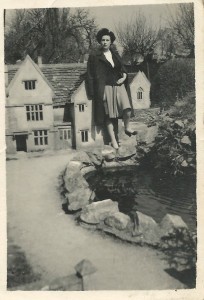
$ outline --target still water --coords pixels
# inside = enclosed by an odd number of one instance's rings
[[[94,189],[98,200],[111,199],[118,202],[120,211],[128,214],[136,203],[138,211],[153,217],[156,222],[160,222],[167,213],[180,215],[187,224],[191,230],[196,230],[196,181],[194,177],[172,177],[166,175],[160,176],[151,170],[140,169],[137,167],[123,167],[115,169],[107,169],[93,172],[88,174],[86,178],[92,189]]]

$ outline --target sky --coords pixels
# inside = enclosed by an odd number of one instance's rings
[[[115,27],[117,27],[118,23],[124,24],[128,21],[135,17],[139,12],[143,13],[152,25],[154,27],[158,28],[168,26],[168,20],[169,14],[174,15],[178,8],[178,4],[161,4],[159,5],[131,5],[121,6],[122,5],[115,6],[88,7],[91,16],[95,18],[96,22],[99,26],[99,28],[107,28],[115,33],[116,33]],[[116,43],[119,52],[123,51],[116,39],[115,45]]]
[[[176,11],[178,6],[176,4],[166,5],[163,4],[159,5],[136,5],[116,6],[94,7],[88,8],[92,16],[95,17],[96,21],[99,25],[99,27],[107,27],[111,30],[115,31],[115,26],[119,22],[124,23],[133,18],[140,10],[148,18],[153,25],[158,26],[160,25],[163,26],[167,24],[168,16],[168,12],[170,11],[174,14]]]
[[[178,5],[176,4],[156,4],[152,5],[124,5],[126,6],[121,5],[107,6],[85,7],[83,8],[89,10],[91,16],[95,18],[96,22],[101,28],[106,27],[115,32],[115,25],[119,22],[125,23],[125,22],[133,17],[140,11],[149,18],[153,25],[159,25],[163,26],[167,23],[168,17],[168,13],[170,10],[173,14],[176,12]],[[6,14],[7,16],[7,20],[11,20],[14,10],[7,10]],[[75,8],[71,8],[72,12]]]
[[[84,9],[88,9],[90,13],[90,16],[95,18],[96,23],[100,29],[105,27],[116,33],[115,27],[119,24],[118,23],[124,24],[132,18],[134,18],[139,11],[145,15],[153,27],[163,27],[167,26],[169,13],[174,15],[178,8],[178,4],[154,4],[150,5],[124,5],[126,6],[120,5],[108,6],[84,7]],[[7,20],[11,19],[13,14],[12,10],[7,10]],[[116,39],[116,45],[120,53],[122,49]],[[75,10],[74,8],[71,8],[71,12]]]

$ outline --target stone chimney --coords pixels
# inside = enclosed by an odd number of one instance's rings
[[[38,56],[38,66],[41,67],[42,65],[42,56]]]

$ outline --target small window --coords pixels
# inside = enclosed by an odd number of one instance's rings
[[[88,142],[88,130],[85,130],[81,131],[81,138],[82,142]]]
[[[70,140],[71,138],[71,128],[67,129],[68,128],[61,128],[60,130],[59,128],[60,135],[60,139],[63,140]]]
[[[41,145],[48,145],[48,131],[46,130],[35,130],[34,133],[34,142],[36,146]]]
[[[143,89],[141,88],[139,88],[137,92],[137,98],[138,100],[142,100],[143,98]]]
[[[24,82],[25,91],[26,90],[32,90],[36,89],[36,80],[27,80],[22,82]]]
[[[39,121],[43,120],[43,108],[42,104],[38,105],[26,105],[26,109],[27,121]]]
[[[79,104],[79,112],[84,112],[85,110],[85,105],[83,104]]]

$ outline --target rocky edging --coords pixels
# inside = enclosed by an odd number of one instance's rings
[[[101,168],[116,167],[121,165],[119,160],[115,159],[115,154],[110,146],[101,151],[87,152],[79,152],[68,164],[62,177],[62,181],[61,183],[65,198],[65,205],[68,211],[72,213],[81,226],[91,229],[97,229],[126,241],[142,245],[145,244],[151,246],[160,247],[162,239],[176,230],[184,230],[188,231],[188,227],[181,217],[176,215],[167,214],[158,225],[153,218],[135,210],[130,217],[130,216],[120,212],[118,208],[118,203],[110,199],[94,202],[96,197],[95,192],[91,190],[89,184],[85,179],[84,175]],[[128,157],[123,163],[127,165],[133,165],[133,155]]]

